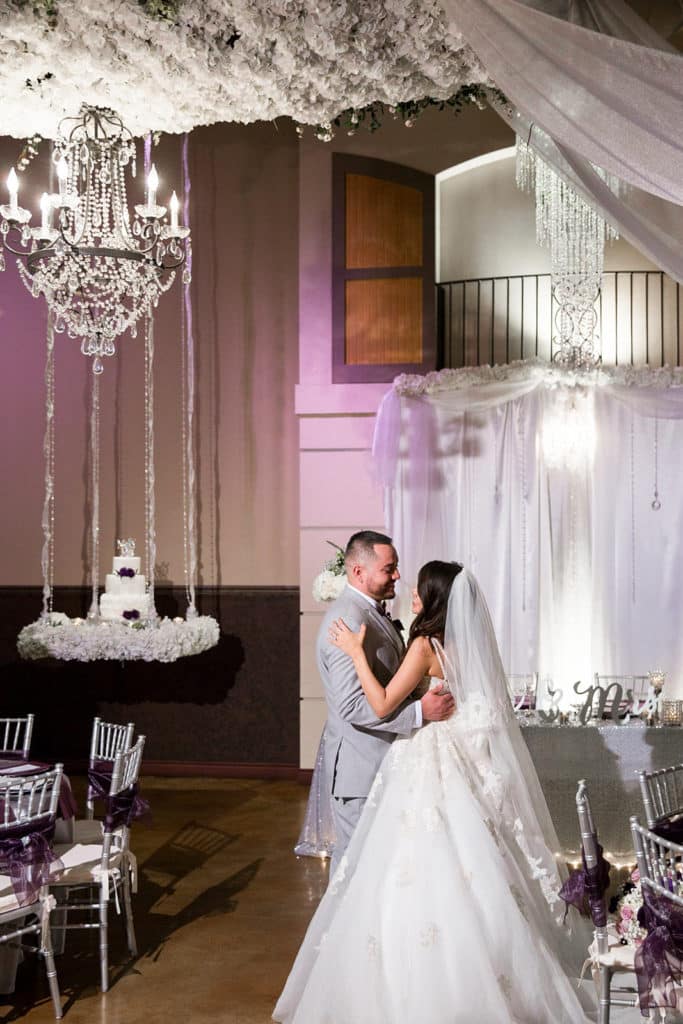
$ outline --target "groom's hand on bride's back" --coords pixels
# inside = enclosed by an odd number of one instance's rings
[[[452,694],[441,687],[439,687],[427,692],[421,699],[423,721],[441,721],[449,718],[453,713],[455,709],[455,703]]]

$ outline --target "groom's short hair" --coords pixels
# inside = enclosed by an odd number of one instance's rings
[[[380,544],[393,546],[392,538],[376,531],[364,530],[356,533],[349,539],[345,551],[345,565],[347,569],[360,562],[366,564],[375,560],[377,556],[373,546]]]

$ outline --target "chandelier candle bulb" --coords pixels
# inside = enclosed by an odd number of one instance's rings
[[[171,224],[172,229],[178,229],[178,214],[179,202],[175,191],[173,191],[169,204],[170,208]]]
[[[65,157],[61,156],[57,164],[57,171],[59,186],[59,192],[60,200],[63,200],[66,194],[68,182],[69,170]]]
[[[45,238],[49,237],[51,229],[52,211],[50,196],[44,192],[41,197],[40,203],[41,215],[41,236]]]
[[[152,164],[147,181],[147,207],[150,209],[156,206],[156,194],[159,182],[158,175],[154,164]]]
[[[18,213],[18,204],[17,200],[18,196],[18,190],[19,186],[18,177],[14,168],[12,166],[7,179],[7,186],[9,195],[11,215]]]

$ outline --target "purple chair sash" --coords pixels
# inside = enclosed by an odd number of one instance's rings
[[[582,867],[572,871],[560,890],[559,894],[566,904],[565,918],[571,904],[582,914],[586,913],[585,905],[587,900],[589,913],[595,927],[605,927],[607,923],[607,903],[605,899],[605,894],[609,886],[610,865],[603,856],[603,847],[597,843],[598,857],[597,864],[592,868],[587,868],[583,848],[582,852]]]
[[[105,831],[112,831],[123,825],[130,827],[133,821],[150,817],[150,811],[149,803],[140,795],[138,783],[111,797],[109,793],[112,774],[112,765],[107,762],[98,762],[97,767],[88,770],[88,782],[89,792],[97,799],[102,799],[105,804],[105,816],[104,821]]]
[[[683,910],[661,896],[654,893],[645,886],[643,890],[643,905],[638,912],[638,922],[649,933],[635,952],[635,967],[641,1012],[645,1016],[649,1016],[648,1008],[652,1006],[677,1008],[676,986],[683,984]]]
[[[50,819],[42,826],[37,825],[35,821],[11,826],[0,833],[0,871],[10,876],[14,892],[21,907],[35,902],[41,887],[50,881],[50,865],[59,860],[51,847],[55,824],[54,819]]]

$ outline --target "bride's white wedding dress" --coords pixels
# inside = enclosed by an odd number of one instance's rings
[[[508,758],[507,739],[498,744],[494,737],[511,728],[505,708],[493,706],[490,693],[461,693],[457,713],[448,721],[429,724],[408,737],[395,739],[375,780],[359,825],[310,925],[273,1017],[286,1024],[479,1024],[582,1024],[587,1021],[574,980],[588,944],[587,932],[574,936],[561,924],[564,908],[556,895],[562,881],[536,818],[528,813],[518,780],[506,776],[500,747]]]

